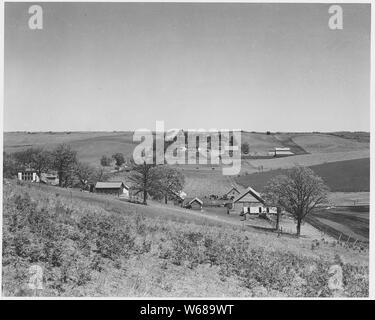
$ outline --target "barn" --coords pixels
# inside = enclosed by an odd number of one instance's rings
[[[259,193],[249,186],[243,193],[233,200],[232,205],[232,209],[243,212],[252,214],[271,213],[276,213],[278,208],[274,207],[268,206],[264,200]]]
[[[129,197],[129,187],[124,184],[123,182],[119,181],[113,181],[109,182],[97,182],[95,186],[95,193],[111,194],[119,196],[125,196]]]

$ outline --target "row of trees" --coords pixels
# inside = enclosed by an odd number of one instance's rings
[[[77,158],[77,152],[71,149],[69,145],[65,144],[61,144],[52,150],[46,150],[42,148],[31,148],[10,154],[4,153],[4,168],[3,166],[4,177],[10,178],[16,175],[19,170],[24,170],[28,168],[34,169],[40,178],[42,173],[51,170],[56,171],[59,179],[59,186],[64,187],[75,186],[79,185],[84,188],[89,184],[98,181],[104,181],[108,179],[108,177],[103,168],[99,169],[93,167],[86,163],[79,162]]]
[[[125,162],[125,158],[123,154],[121,153],[116,153],[111,156],[113,157],[106,156],[108,155],[103,155],[100,160],[100,162],[101,166],[105,167],[111,165],[112,161],[115,161],[115,165],[118,167],[122,166]]]
[[[109,177],[103,166],[98,169],[93,167],[89,164],[78,161],[76,151],[72,150],[70,146],[66,144],[61,144],[51,151],[40,148],[31,148],[11,154],[4,153],[4,177],[10,178],[15,176],[18,171],[33,168],[40,178],[42,173],[51,170],[57,171],[60,187],[79,187],[84,188],[98,181],[106,181]],[[132,170],[128,178],[136,195],[141,193],[144,203],[147,204],[148,195],[155,199],[164,199],[165,203],[170,199],[175,198],[177,193],[182,190],[185,180],[183,174],[179,171],[168,166],[164,165],[159,166],[147,164],[138,165],[131,163]],[[122,153],[117,153],[113,155],[117,165],[121,165],[125,162]]]
[[[164,199],[165,203],[167,203],[169,199],[173,199],[183,188],[185,181],[185,177],[180,171],[165,165],[159,165],[145,164],[137,165],[133,164],[129,179],[132,183],[132,187],[136,194],[141,194],[143,199],[143,203],[147,204],[148,195],[155,199]]]

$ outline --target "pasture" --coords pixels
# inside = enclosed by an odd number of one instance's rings
[[[206,221],[187,209],[169,215],[166,208],[159,208],[160,214],[154,214],[155,207],[130,204],[112,198],[56,188],[12,181],[5,181],[4,188],[3,293],[7,296],[34,295],[25,285],[29,276],[29,267],[36,263],[44,268],[45,278],[43,289],[38,292],[40,296],[219,296],[264,297],[268,296],[301,297],[328,297],[336,294],[328,288],[328,271],[332,264],[340,263],[343,270],[344,289],[343,296],[352,297],[364,297],[368,295],[368,253],[351,250],[325,243],[313,248],[310,240],[292,238],[243,230],[228,224],[207,225]],[[190,222],[188,215],[195,216]]]

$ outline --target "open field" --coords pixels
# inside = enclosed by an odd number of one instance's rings
[[[355,159],[369,157],[369,143],[365,142],[366,138],[366,132],[361,135],[362,139],[356,140],[352,133],[340,133],[341,136],[325,133],[272,133],[272,134],[248,132],[244,131],[241,138],[242,142],[248,142],[250,147],[250,154],[256,156],[268,154],[269,150],[275,147],[289,147],[297,156],[273,159],[248,159],[242,161],[243,172],[256,172],[261,165],[266,170],[291,167],[296,163],[303,165],[314,165],[326,162]],[[4,151],[13,152],[32,147],[39,147],[52,148],[60,143],[68,143],[77,151],[80,160],[97,166],[103,154],[111,155],[119,151],[127,156],[131,155],[137,143],[133,142],[133,132],[10,132],[4,132]]]
[[[137,143],[132,142],[133,136],[132,132],[83,132],[61,133],[4,133],[4,152],[14,152],[23,150],[32,147],[42,147],[50,150],[60,143],[65,143],[70,145],[72,149],[77,151],[78,157],[81,161],[89,163],[95,166],[100,166],[100,159],[102,155],[106,155],[110,156],[117,152],[123,153],[126,157],[130,157]]]
[[[32,184],[22,184],[7,180],[4,185],[3,252],[3,291],[5,296],[34,295],[27,287],[30,266],[36,264],[43,268],[44,276],[43,289],[38,292],[39,296],[206,296],[240,296],[245,297],[258,296],[330,296],[334,294],[328,287],[328,271],[332,264],[340,263],[343,270],[344,289],[343,296],[368,296],[368,253],[356,251],[322,242],[319,247],[312,247],[310,240],[290,238],[244,230],[226,223],[207,226],[207,222],[189,210],[176,211],[174,215],[168,208],[129,204],[114,198],[86,194],[82,192]],[[181,220],[173,219],[180,214]],[[194,218],[188,222],[190,213]]]
[[[365,158],[363,159],[359,159],[334,162],[311,166],[310,167],[315,173],[323,178],[325,182],[330,188],[332,192],[369,192],[370,176],[370,158]],[[244,187],[251,186],[260,191],[262,190],[269,180],[278,175],[286,173],[285,169],[278,169],[259,173],[255,173],[241,176],[235,178],[236,182]]]
[[[351,240],[352,242],[356,241],[367,242],[369,241],[369,206],[360,206],[338,207],[319,211],[307,219],[313,225],[328,234],[337,238],[341,237],[341,240],[346,241]]]
[[[349,139],[338,136],[331,134],[309,133],[311,134],[297,134],[292,137],[293,141],[300,146],[305,150],[310,153],[321,153],[344,152],[350,151],[369,150],[369,142],[360,142],[354,139]]]

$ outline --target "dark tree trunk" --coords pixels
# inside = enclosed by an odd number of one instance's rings
[[[169,203],[168,202],[167,196],[166,194],[164,198],[165,204]]]
[[[143,192],[143,204],[147,205],[147,192],[145,189]]]
[[[300,235],[301,229],[301,221],[299,218],[297,221],[297,237],[301,236]]]
[[[63,181],[63,174],[60,170],[60,172],[58,172],[59,182],[59,187],[62,187]]]
[[[280,222],[281,208],[277,207],[277,211],[276,224],[276,230],[278,231],[280,227]]]

